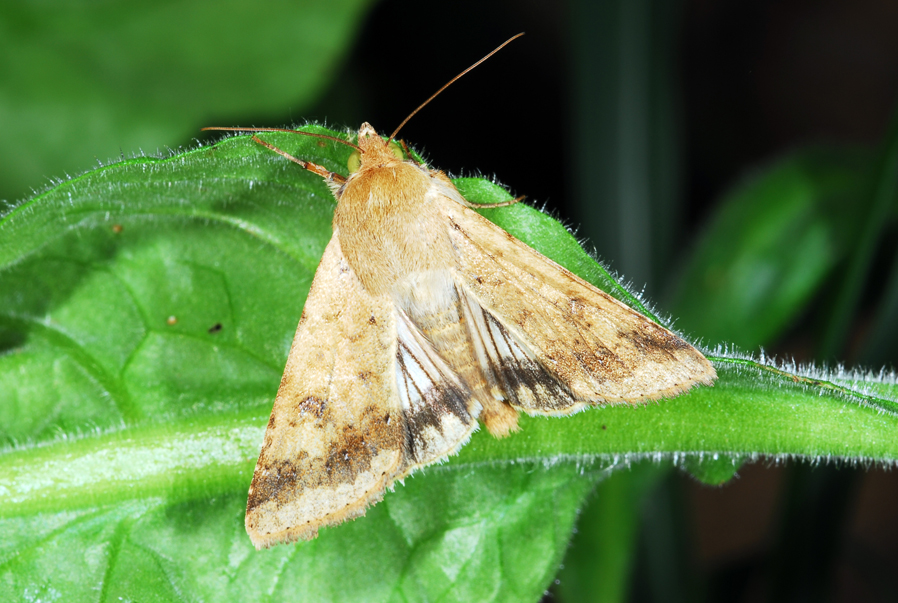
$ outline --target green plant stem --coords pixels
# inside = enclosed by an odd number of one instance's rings
[[[638,408],[609,407],[588,411],[567,419],[523,418],[522,433],[501,441],[480,432],[450,463],[450,467],[484,463],[514,463],[526,461],[599,463],[618,464],[645,457],[658,460],[720,454],[737,457],[794,456],[812,459],[847,458],[888,463],[898,461],[898,417],[852,402],[846,395],[871,405],[898,389],[894,384],[883,384],[883,391],[875,396],[832,381],[812,379],[750,361],[718,358],[719,382],[713,387],[700,387],[688,395]],[[184,498],[246,488],[263,433],[267,408],[239,416],[211,416],[203,420],[131,428],[9,451],[0,464],[0,515],[60,510],[141,497]]]

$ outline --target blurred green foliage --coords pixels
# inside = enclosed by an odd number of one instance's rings
[[[248,3],[237,0],[163,1],[144,4],[115,2],[5,3],[0,8],[0,145],[0,199],[12,201],[26,197],[29,190],[45,188],[49,179],[79,173],[93,165],[141,152],[153,154],[196,138],[198,124],[213,125],[219,120],[226,125],[244,114],[281,116],[288,107],[298,114],[321,94],[335,72],[370,5],[370,0],[349,0]]]
[[[863,219],[869,209],[873,157],[870,153],[812,149],[795,153],[759,171],[721,200],[719,209],[710,223],[677,285],[679,289],[671,310],[683,331],[699,334],[710,341],[726,341],[747,350],[771,343],[792,324],[857,245]]]

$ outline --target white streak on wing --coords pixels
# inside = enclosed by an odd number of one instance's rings
[[[484,336],[488,329],[482,309],[468,296],[461,292],[463,318],[469,326],[472,347],[478,364],[481,368],[482,373],[490,385],[490,392],[494,399],[499,400],[505,399],[498,387],[497,376],[494,371],[498,366],[487,347],[487,340]]]
[[[402,356],[405,352],[404,348],[400,345],[398,351],[400,355],[400,360],[396,365],[396,375],[398,395],[400,400],[400,406],[403,411],[409,410],[410,387],[409,378],[402,368],[407,362]]]
[[[411,446],[409,453],[417,466],[423,466],[455,452],[467,439],[477,426],[476,417],[480,411],[480,404],[469,402],[467,409],[459,410],[458,404],[464,405],[463,397],[468,394],[468,389],[430,346],[426,339],[415,328],[401,309],[397,317],[397,352],[396,375],[399,386],[397,390],[407,425],[415,426],[409,433]],[[435,415],[439,418],[439,424],[430,423]]]
[[[501,331],[493,321],[487,321],[490,336],[494,344],[497,354],[502,358],[512,358],[514,355]]]
[[[477,337],[472,337],[479,364],[484,368],[493,367],[498,370],[500,367],[512,365],[523,366],[526,362],[537,364],[536,355],[512,333],[503,329],[495,320],[488,318],[485,312],[477,302],[469,296],[465,295],[463,305],[465,316]]]
[[[506,328],[484,309],[473,296],[463,295],[464,316],[470,326],[474,352],[490,387],[490,392],[494,399],[502,400],[529,413],[545,414],[555,412],[547,409],[550,401],[565,401],[564,409],[576,406],[567,391],[554,378],[550,371],[541,365],[535,352],[512,331]]]
[[[420,407],[424,402],[424,394],[434,387],[439,376],[439,371],[420,344],[404,316],[400,316],[397,321],[397,326],[399,361],[396,367],[396,376],[399,383],[399,394],[403,410],[414,410]]]

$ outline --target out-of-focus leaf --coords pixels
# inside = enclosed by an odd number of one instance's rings
[[[862,219],[862,227],[857,243],[851,251],[851,256],[841,276],[820,346],[822,358],[832,359],[844,351],[851,327],[869,275],[873,269],[876,252],[888,224],[888,216],[894,214],[898,200],[898,110],[896,112],[876,164],[876,170],[871,180],[869,198]],[[881,316],[879,328],[889,326],[888,310],[884,308],[885,314]],[[889,285],[887,291],[896,285]],[[887,296],[886,303],[890,301]]]
[[[690,258],[679,286],[672,310],[679,329],[711,341],[726,341],[748,350],[767,343],[795,318],[856,241],[869,195],[870,155],[858,152],[812,150],[795,154],[764,170],[727,195]]]
[[[735,476],[741,464],[738,456],[715,454],[695,456],[687,457],[680,467],[701,482],[708,485],[717,486],[724,484]]]
[[[559,573],[557,591],[563,601],[586,603],[610,603],[626,601],[637,539],[643,498],[669,470],[669,466],[644,461],[629,468],[618,471],[600,483],[581,511],[570,547],[578,554],[565,556],[565,564]]]
[[[320,94],[335,72],[371,0],[304,0],[299,2],[181,1],[163,0],[147,3],[73,1],[58,3],[8,2],[0,6],[0,150],[0,199],[19,199],[30,188],[46,182],[46,177],[80,172],[88,166],[139,148],[152,153],[176,141],[188,141],[202,125],[227,125],[246,115],[282,114],[287,106],[297,114]]]

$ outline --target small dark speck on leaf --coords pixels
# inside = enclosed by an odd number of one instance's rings
[[[223,329],[223,325],[220,323],[216,323],[216,324],[209,328],[208,331],[211,334],[217,333]]]

